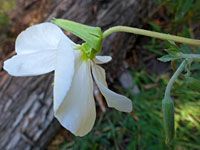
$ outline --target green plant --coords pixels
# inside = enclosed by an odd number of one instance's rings
[[[1,1],[0,4],[0,29],[4,26],[8,25],[9,23],[9,19],[7,13],[8,12],[13,9],[13,8],[15,5],[15,0],[7,1],[3,0],[5,1]]]

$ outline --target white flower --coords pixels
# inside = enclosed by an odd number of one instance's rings
[[[54,89],[54,108],[55,116],[63,126],[77,136],[84,136],[91,130],[94,124],[96,116],[95,104],[93,94],[93,78],[105,99],[109,107],[113,107],[120,111],[127,112],[132,112],[132,102],[127,98],[112,91],[107,88],[104,69],[96,64],[102,64],[110,61],[112,57],[106,56],[98,56],[93,60],[91,60],[85,56],[83,52],[79,50],[74,50],[75,43],[72,42],[62,31],[59,27],[51,23],[42,23],[28,28],[17,37],[15,49],[17,54],[10,59],[4,62],[4,69],[10,74],[14,76],[30,76],[44,74],[55,70]]]

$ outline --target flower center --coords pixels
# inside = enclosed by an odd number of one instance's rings
[[[83,53],[83,58],[88,60],[89,59],[93,60],[95,57],[95,56],[100,52],[94,49],[89,46],[88,46],[87,42],[85,43],[84,43],[81,45],[76,46],[75,49],[77,50],[81,50]]]

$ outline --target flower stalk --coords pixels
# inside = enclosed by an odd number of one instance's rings
[[[155,32],[154,31],[150,31],[142,29],[135,28],[131,27],[123,26],[115,26],[117,27],[112,27],[107,30],[103,33],[103,39],[104,39],[111,34],[115,32],[126,32],[135,34],[142,35],[155,38],[166,40],[171,40],[179,43],[183,43],[193,45],[200,46],[200,40],[198,40],[187,38],[176,36],[168,34]]]
[[[176,71],[173,75],[168,83],[168,84],[165,91],[165,97],[171,96],[170,95],[170,94],[172,86],[177,78],[183,70],[187,63],[186,60],[184,60]]]

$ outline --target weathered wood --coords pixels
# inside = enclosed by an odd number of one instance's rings
[[[56,120],[53,115],[52,105],[52,88],[51,83],[53,82],[53,78],[52,74],[45,75],[34,77],[20,77],[18,78],[9,76],[6,72],[0,72],[0,149],[5,150],[28,150],[33,149],[35,150],[44,149],[47,143],[53,136],[57,132],[60,127],[59,123]],[[32,4],[26,4],[20,13],[29,9],[32,9],[36,4],[40,3],[49,2],[48,8],[45,8],[45,14],[40,14],[45,17],[41,19],[47,21],[54,17],[59,18],[64,18],[76,21],[82,23],[95,26],[100,26],[104,30],[111,26],[120,25],[125,25],[137,27],[141,27],[153,13],[155,6],[154,0],[114,0],[110,1],[106,0],[52,0],[51,3],[47,0],[42,1],[33,1]],[[123,61],[128,50],[133,47],[135,40],[135,36],[123,33],[117,33],[110,36],[104,41],[103,46],[102,55],[109,55],[113,57],[112,62],[105,66],[107,68],[108,78],[111,80],[118,76],[123,69]],[[80,42],[80,40],[73,36],[69,36],[76,42]]]

